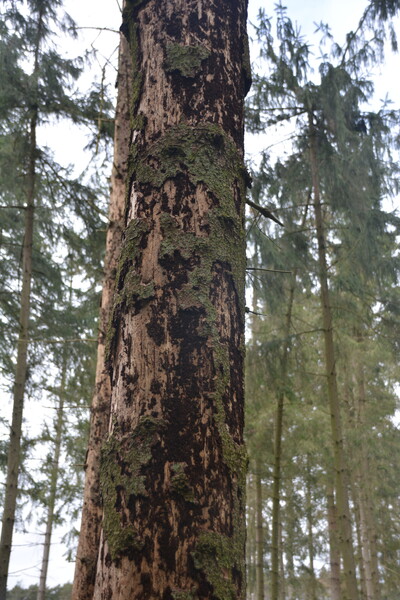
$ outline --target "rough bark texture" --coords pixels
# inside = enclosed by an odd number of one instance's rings
[[[126,208],[126,230],[117,273],[115,302],[108,337],[107,358],[112,378],[112,398],[109,437],[102,450],[101,481],[104,506],[102,539],[94,595],[95,600],[154,599],[172,600],[245,598],[244,555],[245,537],[244,508],[246,455],[243,443],[243,386],[245,242],[244,227],[245,174],[243,164],[243,100],[246,89],[246,0],[221,0],[217,3],[201,0],[128,1],[123,26],[131,46],[134,69],[130,182]]]
[[[318,166],[317,136],[314,127],[312,113],[309,117],[310,132],[309,136],[310,148],[310,164],[311,168],[316,230],[317,234],[320,290],[324,334],[325,364],[328,396],[331,420],[331,430],[335,476],[335,483],[340,551],[343,559],[343,569],[345,585],[344,600],[358,600],[358,593],[352,534],[352,528],[347,485],[347,469],[343,444],[342,421],[336,373],[336,362],[333,335],[333,327],[330,294],[328,285],[325,231],[321,205]]]
[[[92,401],[89,441],[85,467],[86,474],[80,534],[77,553],[72,598],[76,600],[92,600],[99,547],[102,515],[102,502],[100,488],[100,460],[101,446],[106,438],[109,424],[111,393],[110,376],[104,362],[106,333],[110,319],[117,267],[124,227],[124,219],[127,169],[130,144],[130,115],[132,71],[130,50],[125,37],[121,35],[120,44],[118,78],[118,93],[115,122],[114,151],[109,214],[109,223],[107,233],[102,297],[100,310],[95,391]]]

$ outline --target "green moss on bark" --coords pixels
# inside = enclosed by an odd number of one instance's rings
[[[147,492],[142,468],[151,460],[151,448],[157,440],[157,433],[162,430],[165,425],[162,420],[144,416],[139,422],[135,430],[128,435],[119,436],[116,429],[103,445],[101,454],[100,479],[104,510],[103,528],[112,560],[116,560],[123,555],[134,549],[139,550],[142,544],[133,526],[123,521],[122,514],[131,496],[146,496]]]
[[[153,297],[154,293],[154,287],[152,283],[148,284],[142,284],[140,278],[137,274],[135,268],[135,261],[140,256],[141,250],[141,246],[145,241],[149,232],[149,223],[143,219],[132,219],[127,227],[124,235],[124,239],[118,263],[116,277],[116,291],[114,296],[113,307],[106,335],[105,344],[105,362],[109,363],[115,337],[119,311],[122,304],[131,305],[139,299],[146,301]]]
[[[194,503],[195,501],[194,490],[190,485],[188,477],[184,470],[187,463],[174,463],[171,468],[172,472],[170,483],[171,490],[175,493],[182,497],[187,501]]]
[[[244,556],[245,533],[244,529],[232,538],[211,531],[205,532],[200,536],[196,546],[196,550],[192,554],[195,567],[199,570],[203,572],[207,580],[213,586],[213,596],[218,600],[238,600],[238,594],[237,583],[234,579],[234,573],[241,573],[243,578],[241,599],[244,597],[244,575],[245,571]]]
[[[168,73],[177,72],[181,75],[188,78],[194,78],[201,68],[201,63],[210,56],[210,51],[203,46],[196,46],[184,45],[173,43],[175,44],[167,44],[166,51],[166,58],[164,64],[165,71]]]
[[[195,600],[197,596],[196,592],[186,591],[180,591],[174,590],[176,591],[172,591],[171,595],[174,600]]]

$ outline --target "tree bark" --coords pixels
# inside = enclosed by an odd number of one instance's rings
[[[331,418],[331,427],[334,462],[337,512],[338,510],[339,544],[342,557],[345,585],[345,600],[358,600],[358,593],[353,545],[352,532],[348,493],[346,482],[346,464],[343,444],[342,423],[336,373],[336,363],[333,334],[332,314],[328,284],[325,231],[321,205],[318,166],[317,133],[314,126],[312,113],[309,113],[309,125],[310,161],[313,191],[316,230],[317,234],[320,289],[325,347],[325,363],[328,388],[328,395]]]
[[[247,80],[244,66],[246,51],[246,0],[222,0],[214,5],[205,0],[129,1],[124,12],[123,30],[129,38],[133,59],[134,114],[131,123],[133,131],[125,234],[116,279],[116,294],[108,336],[107,359],[111,375],[111,411],[109,436],[102,449],[100,473],[104,507],[101,540],[94,595],[94,600],[201,599],[245,598],[244,550],[245,546],[244,502],[246,454],[243,442],[243,376],[245,247],[244,224],[245,178],[243,163],[243,102]]]
[[[130,111],[132,99],[132,64],[129,46],[125,37],[121,33],[117,84],[118,92],[115,120],[114,151],[109,212],[109,222],[107,232],[103,286],[99,320],[99,329],[95,389],[91,407],[91,417],[88,447],[85,464],[85,485],[79,542],[77,552],[72,596],[73,600],[92,600],[100,540],[102,513],[102,503],[100,487],[100,459],[101,447],[107,436],[109,424],[111,393],[110,375],[104,361],[106,334],[111,315],[116,273],[124,227],[124,217],[129,150],[131,141],[130,124]]]
[[[22,276],[21,299],[19,321],[19,336],[17,344],[17,357],[14,386],[12,419],[8,455],[1,537],[0,542],[0,600],[5,600],[16,508],[18,489],[18,478],[20,463],[20,457],[24,400],[27,371],[27,362],[32,270],[32,258],[35,202],[36,160],[37,147],[36,140],[36,132],[38,117],[38,107],[34,105],[31,111],[29,130],[29,161],[27,175],[24,239],[22,250]],[[39,70],[39,56],[43,25],[43,15],[41,10],[38,15],[38,31],[34,57],[33,76],[33,90],[36,84]]]

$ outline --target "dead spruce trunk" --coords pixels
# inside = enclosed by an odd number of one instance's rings
[[[244,509],[246,455],[243,443],[243,364],[245,244],[244,231],[245,172],[243,165],[243,100],[248,83],[246,24],[246,0],[220,0],[217,4],[204,0],[130,1],[125,8],[123,29],[129,39],[133,61],[132,139],[125,233],[116,279],[116,291],[106,353],[112,379],[110,433],[102,448],[101,484],[104,507],[101,542],[94,596],[94,600],[199,599],[245,598],[244,558],[245,536]]]
[[[125,37],[121,34],[117,85],[118,94],[115,121],[114,158],[111,180],[111,189],[104,272],[102,296],[100,312],[95,389],[91,407],[91,417],[88,447],[85,465],[86,474],[80,534],[76,562],[72,596],[73,600],[92,600],[99,547],[102,515],[102,504],[100,488],[100,459],[101,447],[107,435],[109,423],[111,392],[110,378],[108,370],[105,365],[104,356],[106,333],[111,314],[116,272],[123,233],[127,167],[130,143],[130,111],[132,68],[130,50]]]

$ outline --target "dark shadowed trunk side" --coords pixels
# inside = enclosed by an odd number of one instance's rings
[[[109,373],[105,366],[104,355],[106,332],[110,319],[116,272],[124,226],[124,215],[126,188],[126,179],[130,141],[130,102],[132,73],[130,51],[125,37],[121,34],[117,83],[118,94],[115,121],[114,150],[109,213],[109,222],[107,232],[103,287],[100,311],[95,391],[92,401],[89,439],[85,467],[86,474],[80,534],[77,554],[72,596],[73,600],[92,600],[100,538],[102,514],[102,505],[100,487],[100,456],[101,446],[107,436],[109,424],[111,390]]]
[[[101,483],[104,507],[102,537],[94,595],[95,600],[153,599],[174,600],[245,598],[244,554],[245,538],[244,508],[246,454],[243,443],[243,379],[245,246],[244,225],[245,173],[243,165],[243,100],[248,83],[246,23],[246,0],[221,0],[215,4],[205,0],[129,1],[124,12],[124,30],[129,39],[133,60],[133,128],[125,235],[118,268],[112,320],[108,335],[107,358],[113,382],[109,438],[102,448]]]

